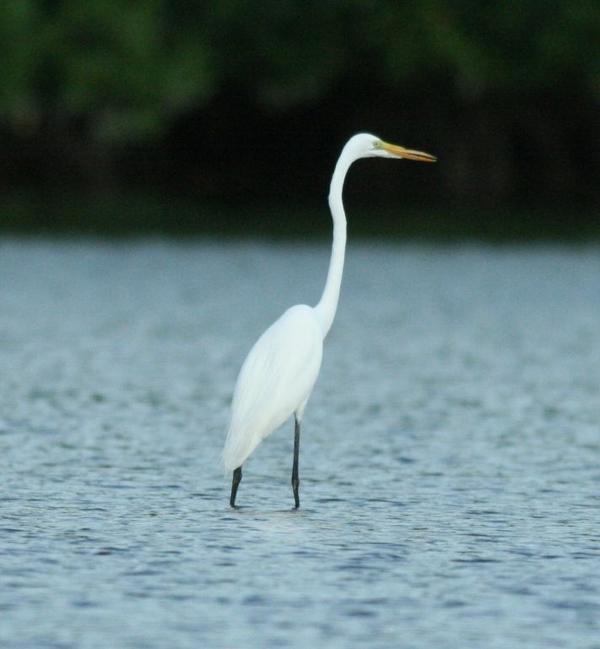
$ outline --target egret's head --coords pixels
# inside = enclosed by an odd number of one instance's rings
[[[388,143],[374,135],[366,133],[361,133],[354,136],[348,143],[357,158],[364,157],[380,157],[412,160],[423,162],[434,162],[438,159],[436,157],[424,152],[408,149],[401,146]]]

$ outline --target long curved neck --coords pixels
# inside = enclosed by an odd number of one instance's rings
[[[330,329],[337,309],[344,264],[346,241],[346,220],[342,198],[342,192],[345,177],[350,166],[355,159],[348,150],[344,148],[336,165],[330,186],[329,203],[333,221],[333,238],[331,258],[326,282],[322,296],[315,308],[316,313],[323,330],[324,338]]]

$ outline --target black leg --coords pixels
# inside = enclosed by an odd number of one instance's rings
[[[298,468],[299,452],[300,430],[300,424],[297,418],[295,416],[294,454],[293,461],[292,479],[291,480],[295,503],[295,509],[299,508],[300,503],[299,498],[299,475]]]
[[[240,466],[234,470],[233,475],[231,492],[230,501],[231,508],[235,508],[235,501],[238,488],[240,482],[242,478],[242,467]]]

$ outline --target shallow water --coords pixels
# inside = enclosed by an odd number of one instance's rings
[[[318,300],[328,260],[328,246],[248,243],[62,242],[8,240],[0,244],[0,643],[3,648],[314,647],[600,648],[600,248],[379,245],[351,243],[338,317],[326,346],[322,373],[306,413],[301,448],[301,510],[291,511],[292,422],[265,442],[246,465],[235,511],[228,509],[229,481],[218,465],[232,387],[242,359],[256,337],[287,305]]]

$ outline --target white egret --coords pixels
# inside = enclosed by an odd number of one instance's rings
[[[299,481],[298,464],[301,421],[307,403],[320,370],[323,342],[332,324],[337,308],[344,263],[346,240],[346,221],[342,198],[343,183],[348,170],[352,163],[360,158],[377,157],[404,159],[433,163],[437,158],[429,154],[390,144],[371,134],[361,133],[354,136],[346,143],[336,164],[330,187],[329,204],[333,221],[333,240],[331,258],[324,290],[317,306],[297,305],[290,308],[266,330],[251,349],[240,370],[233,396],[230,423],[222,456],[225,469],[233,472],[230,505],[235,508],[236,495],[242,476],[242,465],[263,439],[269,435],[294,413],[295,425],[292,483],[295,507],[299,508]]]

